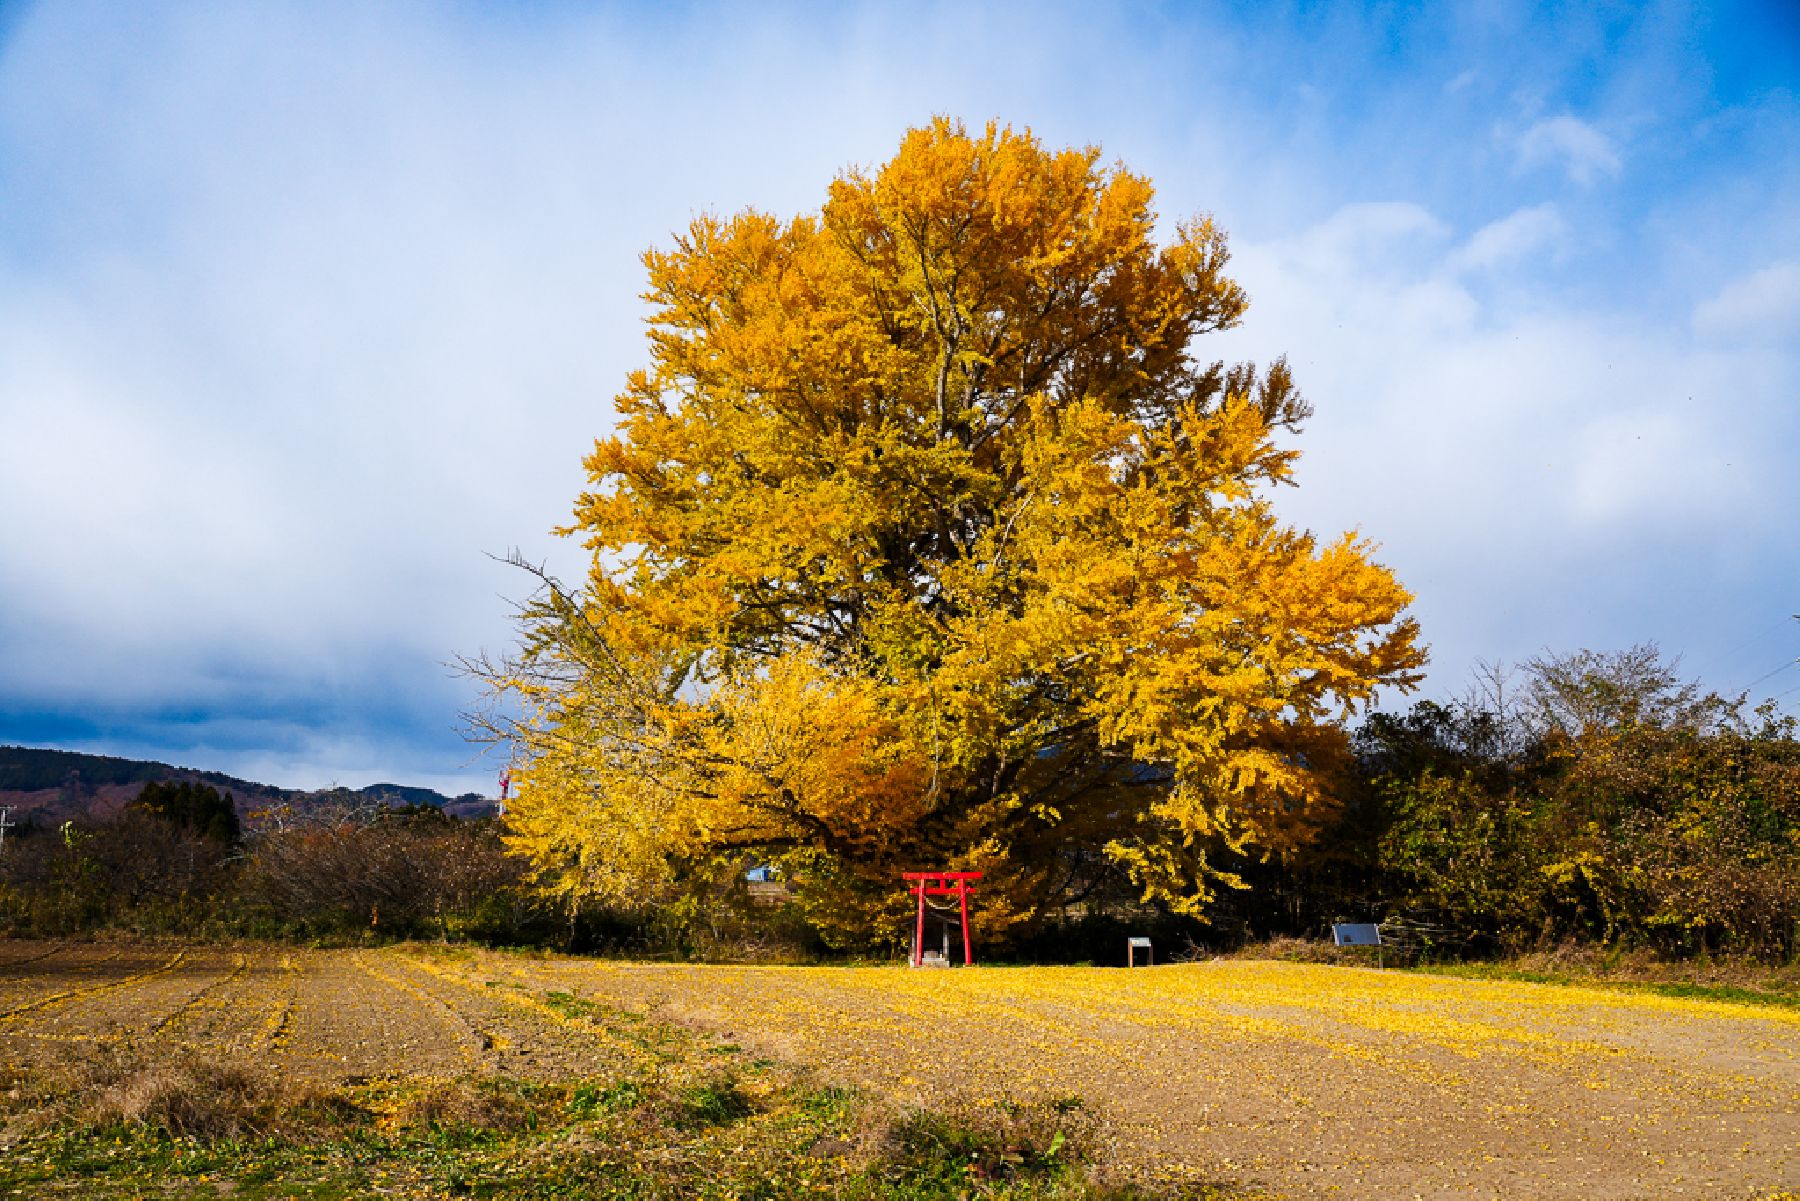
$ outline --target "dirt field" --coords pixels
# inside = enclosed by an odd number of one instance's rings
[[[416,957],[389,951],[309,951],[301,949],[68,945],[0,943],[0,1060],[19,1065],[44,1064],[94,1044],[176,1048],[260,1059],[293,1076],[335,1084],[385,1076],[454,1076],[470,1073],[501,1074],[536,1079],[561,1079],[614,1072],[629,1062],[623,1050],[558,1019],[553,1011],[514,991],[426,970]]]
[[[1157,1172],[1261,1182],[1293,1197],[1744,1198],[1800,1187],[1800,1012],[1606,991],[1271,963],[1227,962],[1143,969],[1019,968],[916,972],[901,968],[766,968],[657,965],[413,948],[325,952],[0,943],[0,1058],[25,1066],[101,1043],[162,1044],[263,1057],[321,1081],[482,1071],[551,1079],[627,1070],[643,1052],[629,1040],[568,1017],[566,994],[662,1020],[699,1026],[763,1055],[815,1065],[824,1075],[908,1102],[931,1103],[950,1095],[1028,1099],[1078,1095],[1112,1121],[1118,1162]]]

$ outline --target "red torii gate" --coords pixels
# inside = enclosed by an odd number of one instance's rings
[[[921,966],[923,958],[923,926],[928,895],[956,895],[959,903],[961,929],[966,966],[973,964],[968,919],[968,904],[969,882],[981,879],[983,872],[902,872],[903,879],[913,882],[913,890],[917,898],[917,913],[912,963],[916,967]]]

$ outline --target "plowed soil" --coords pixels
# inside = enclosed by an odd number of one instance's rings
[[[1664,998],[1638,992],[1457,980],[1344,968],[1232,961],[1145,969],[993,968],[969,971],[656,965],[411,947],[349,951],[0,943],[0,1058],[23,1067],[99,1045],[124,1044],[254,1056],[322,1082],[482,1072],[553,1080],[629,1071],[646,1052],[628,1036],[631,1015],[699,1028],[758,1053],[813,1066],[826,1079],[861,1086],[905,1104],[1076,1096],[1109,1120],[1112,1162],[1123,1171],[1258,1183],[1297,1198],[1749,1198],[1800,1187],[1800,1010]],[[581,1020],[581,1001],[626,1012],[624,1023]]]
[[[616,1048],[589,1032],[482,983],[427,970],[419,957],[388,951],[316,951],[262,947],[117,947],[12,943],[0,952],[0,1060],[23,1068],[63,1060],[83,1045],[178,1049],[189,1053],[253,1058],[276,1067],[285,1075],[336,1084],[388,1077],[449,1077],[473,1073],[562,1080],[617,1071],[628,1062]]]

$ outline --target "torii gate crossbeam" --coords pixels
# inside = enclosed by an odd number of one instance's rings
[[[968,897],[971,881],[982,879],[982,872],[903,872],[903,879],[910,881],[917,900],[917,911],[912,963],[916,968],[923,963],[923,930],[927,895],[956,895],[959,903],[961,932],[966,966],[973,965],[968,915]]]

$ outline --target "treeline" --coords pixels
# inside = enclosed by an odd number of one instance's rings
[[[1794,719],[1686,683],[1654,647],[1534,659],[1509,672],[1489,669],[1465,699],[1370,715],[1355,733],[1335,816],[1302,850],[1276,860],[1214,848],[1244,887],[1222,888],[1202,923],[1142,902],[1117,868],[1095,852],[1072,854],[1064,869],[1083,882],[1078,901],[984,952],[1040,960],[1122,960],[1124,934],[1153,934],[1164,955],[1191,946],[1213,952],[1278,936],[1322,938],[1333,921],[1376,921],[1419,953],[1442,958],[1505,955],[1570,942],[1649,950],[1673,957],[1725,954],[1789,961],[1800,955],[1800,748]],[[307,809],[273,808],[241,829],[230,797],[202,783],[152,784],[116,818],[11,832],[0,855],[0,929],[48,937],[108,927],[150,932],[316,938],[439,936],[581,949],[714,957],[823,955],[826,944],[797,907],[745,882],[742,861],[631,906],[554,906],[533,888],[528,864],[506,851],[497,820],[458,820],[430,807],[384,808],[349,793]]]
[[[33,791],[63,787],[74,780],[88,789],[161,780],[174,775],[181,770],[159,762],[131,760],[50,749],[0,746],[0,791]],[[228,778],[213,773],[191,773],[221,784]]]
[[[1794,719],[1686,683],[1652,645],[1612,654],[1582,653],[1534,659],[1509,672],[1489,668],[1467,698],[1455,703],[1421,702],[1404,713],[1371,715],[1354,737],[1356,760],[1341,816],[1300,856],[1280,864],[1243,864],[1248,890],[1223,897],[1214,925],[1248,934],[1319,933],[1330,920],[1388,920],[1403,937],[1443,954],[1503,954],[1570,940],[1650,949],[1671,956],[1728,953],[1791,961],[1800,951],[1800,750]]]
[[[153,782],[111,819],[72,820],[57,827],[24,826],[11,832],[0,855],[0,929],[21,936],[64,936],[105,928],[143,933],[341,940],[350,937],[445,936],[517,943],[555,938],[554,919],[525,887],[520,864],[503,850],[496,821],[453,818],[430,806],[392,808],[373,805],[347,792],[335,799],[310,798],[305,810],[281,807],[259,814],[247,832],[241,827],[231,795],[198,782]]]
[[[1075,902],[984,947],[987,954],[1044,961],[1122,962],[1128,935],[1151,935],[1161,954],[1225,951],[1274,938],[1324,939],[1333,922],[1380,922],[1398,952],[1443,959],[1503,956],[1571,943],[1679,956],[1729,955],[1790,962],[1800,955],[1800,743],[1794,718],[1700,689],[1650,645],[1619,652],[1546,655],[1505,670],[1487,666],[1464,698],[1371,714],[1354,733],[1336,793],[1338,810],[1301,848],[1278,859],[1211,846],[1210,860],[1229,868],[1243,887],[1220,887],[1202,922],[1145,902],[1117,865],[1093,849],[1068,852],[1058,867]],[[794,907],[757,909],[718,876],[630,911],[602,910],[582,915],[586,930],[632,933],[640,947],[705,947],[708,938],[762,938],[775,947],[820,949],[825,943]],[[911,937],[910,907],[893,928],[896,944]]]
[[[626,910],[591,905],[572,911],[532,885],[528,863],[506,850],[498,818],[458,818],[433,805],[383,805],[356,791],[306,795],[304,806],[278,805],[240,821],[232,795],[200,782],[151,782],[120,812],[51,824],[23,823],[10,830],[0,848],[0,936],[65,937],[104,931],[206,938],[249,937],[334,942],[423,937],[673,956],[790,956],[821,952],[817,939],[789,912],[752,905],[741,877],[733,887],[667,899]]]

